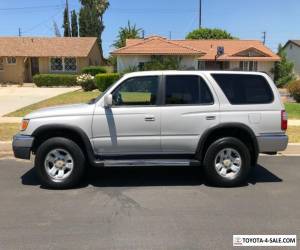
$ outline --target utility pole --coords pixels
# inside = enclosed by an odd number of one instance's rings
[[[202,0],[199,0],[199,29],[203,28],[202,27]]]
[[[18,31],[19,37],[23,36],[22,35],[21,28],[19,28]]]
[[[172,38],[172,31],[169,31],[169,40],[173,39]]]
[[[263,33],[263,38],[262,36],[263,40],[263,44],[267,43],[266,42],[266,31],[263,31],[265,32],[261,32]]]
[[[142,37],[144,40],[145,36],[145,30],[143,28],[142,33]]]

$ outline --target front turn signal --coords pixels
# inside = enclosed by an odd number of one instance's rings
[[[23,119],[21,125],[20,130],[23,131],[27,129],[29,122],[29,120],[27,119]]]

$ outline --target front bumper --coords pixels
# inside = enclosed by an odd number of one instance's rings
[[[34,138],[30,136],[18,134],[13,137],[13,141],[12,145],[14,154],[16,158],[25,159],[30,159],[30,155],[32,146],[33,144]]]
[[[257,139],[260,153],[273,152],[283,151],[287,148],[288,142],[288,136],[284,134],[263,134],[259,136],[258,135]]]

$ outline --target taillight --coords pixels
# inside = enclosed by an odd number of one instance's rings
[[[284,110],[282,110],[281,113],[281,129],[283,130],[287,130],[288,124],[288,116],[286,111]]]

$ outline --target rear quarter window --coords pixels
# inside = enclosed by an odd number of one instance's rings
[[[220,87],[226,96],[230,103],[234,105],[255,104],[267,104],[273,102],[274,98],[273,92],[269,85],[268,81],[264,77],[260,75],[234,74],[212,74],[212,76]]]

